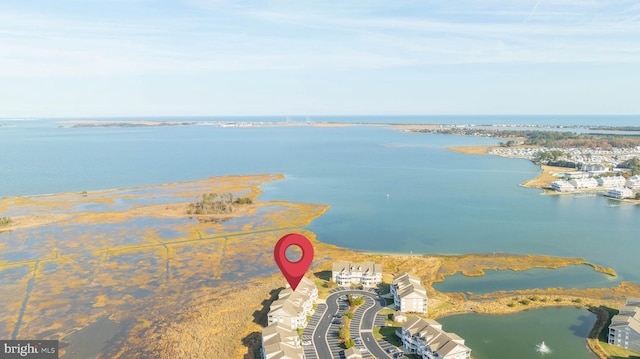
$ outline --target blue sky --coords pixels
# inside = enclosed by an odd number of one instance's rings
[[[38,117],[219,115],[443,114],[640,114],[640,5],[639,1],[557,0],[319,1],[128,0],[24,0],[0,4],[0,117]]]

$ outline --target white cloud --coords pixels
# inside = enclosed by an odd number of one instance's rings
[[[439,64],[508,63],[577,63],[582,62],[615,63],[640,62],[640,23],[633,21],[639,9],[632,4],[612,9],[603,1],[544,0],[525,24],[521,21],[536,3],[531,1],[518,3],[517,7],[503,9],[500,2],[467,9],[472,16],[460,16],[464,21],[453,15],[451,7],[441,8],[440,15],[424,16],[405,14],[360,16],[351,11],[342,11],[331,16],[298,9],[290,12],[273,10],[251,11],[238,7],[227,11],[225,1],[192,0],[193,4],[217,10],[195,15],[177,14],[169,17],[120,20],[101,18],[83,19],[26,12],[1,12],[0,20],[0,76],[71,76],[137,73],[196,73],[222,71],[379,68]],[[502,14],[503,20],[486,20],[486,13]],[[605,13],[589,12],[591,8],[606,9]],[[577,12],[566,7],[579,7]]]

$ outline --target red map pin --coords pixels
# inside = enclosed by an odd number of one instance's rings
[[[274,248],[274,258],[282,273],[293,290],[295,290],[306,272],[312,263],[314,255],[314,250],[312,244],[305,236],[298,234],[288,234],[279,239]],[[298,246],[302,252],[302,256],[298,261],[294,262],[289,261],[286,256],[286,249],[293,245]]]

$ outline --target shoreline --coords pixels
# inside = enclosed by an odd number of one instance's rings
[[[640,296],[640,285],[624,282],[616,288],[576,290],[551,288],[544,290],[531,289],[514,292],[493,292],[483,296],[466,296],[462,293],[443,293],[434,289],[431,284],[446,274],[459,272],[473,276],[484,275],[484,270],[509,270],[520,271],[535,268],[555,269],[574,264],[588,265],[599,272],[615,276],[615,271],[581,259],[540,255],[486,254],[439,255],[418,253],[377,253],[353,250],[317,241],[315,234],[303,228],[328,210],[329,206],[270,201],[255,203],[261,206],[281,206],[286,203],[291,212],[268,214],[280,227],[268,227],[272,234],[256,227],[241,233],[227,230],[223,224],[189,224],[184,227],[204,231],[215,226],[215,236],[204,239],[192,233],[190,237],[162,238],[153,232],[149,233],[148,241],[136,244],[104,242],[110,246],[100,253],[98,244],[94,253],[100,264],[95,281],[105,288],[103,294],[88,303],[94,303],[91,317],[80,317],[71,313],[68,323],[75,323],[73,330],[91,325],[94,319],[108,311],[115,322],[126,322],[135,311],[121,312],[121,306],[135,305],[137,309],[148,308],[151,312],[127,328],[122,349],[122,358],[148,346],[162,352],[173,342],[176,348],[185,348],[193,340],[209,343],[213,340],[204,338],[216,331],[216,345],[223,345],[221,350],[243,356],[246,348],[251,352],[252,346],[244,344],[244,338],[257,338],[253,333],[258,333],[262,325],[251,318],[274,288],[285,285],[280,274],[270,275],[272,258],[262,253],[283,231],[304,233],[314,244],[316,255],[315,265],[311,271],[316,280],[324,281],[333,261],[344,260],[356,262],[370,261],[382,264],[387,279],[393,274],[406,271],[420,276],[433,303],[444,303],[445,307],[430,308],[430,316],[436,317],[453,313],[467,313],[506,314],[539,306],[559,305],[552,298],[562,298],[562,305],[577,305],[573,300],[580,299],[585,307],[588,303],[615,305],[620,304],[622,296],[630,294]],[[203,280],[199,264],[208,263],[218,282],[212,291],[193,290],[188,286],[171,295],[165,294],[162,304],[131,297],[125,302],[110,280],[113,271],[121,271],[109,260],[138,253],[163,254],[166,247],[166,254],[158,257],[170,260],[182,271],[189,269],[194,281]],[[141,188],[169,189],[185,202],[162,204],[162,197],[151,205],[130,208],[122,216],[109,212],[72,212],[75,217],[64,220],[65,225],[85,225],[89,223],[109,223],[149,216],[149,210],[158,215],[189,203],[187,198],[198,197],[217,186],[224,192],[230,188],[257,197],[262,183],[284,178],[284,175],[226,176],[177,183],[146,186]],[[224,277],[226,272],[235,273],[238,269],[224,265],[248,260],[252,266],[266,266],[263,272],[249,273],[241,283]],[[57,201],[104,202],[101,192],[74,193],[46,196],[53,204]],[[210,328],[225,309],[239,318],[234,330],[226,334]],[[548,302],[508,307],[516,295],[548,296]],[[72,248],[66,248],[45,261],[79,264]],[[196,253],[200,251],[182,252],[181,247],[206,248],[207,243],[215,244],[216,251],[203,253],[204,257],[196,256],[193,262],[182,258],[189,253]],[[127,286],[138,283],[151,291],[163,289],[147,286],[143,273],[132,272]],[[35,334],[52,324],[36,323],[20,331],[24,334]],[[168,274],[172,288],[181,288],[186,285]],[[24,207],[41,205],[40,200],[35,203],[24,197]],[[5,263],[4,268],[29,265],[23,262]],[[163,344],[153,344],[154,338],[169,340]],[[166,326],[166,315],[170,316],[175,324]],[[53,330],[65,332],[67,322]],[[37,310],[52,310],[43,302]],[[251,217],[248,212],[240,212],[238,217]],[[177,309],[185,310],[182,314],[169,314]],[[221,257],[211,262],[210,255],[221,255]],[[211,314],[212,321],[205,320],[205,312]],[[181,333],[189,333],[194,337],[184,338]],[[38,279],[45,285],[47,277]],[[11,200],[0,200],[0,205]],[[118,198],[117,189],[112,195]],[[202,328],[194,333],[192,328]],[[86,275],[80,267],[80,275]],[[82,285],[71,289],[83,289]],[[231,304],[229,297],[236,298]],[[210,280],[208,273],[204,278]]]

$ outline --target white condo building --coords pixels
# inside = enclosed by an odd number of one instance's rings
[[[313,310],[313,305],[316,301],[318,297],[318,291],[313,281],[303,278],[294,292],[290,287],[281,291],[277,300],[272,303],[268,315],[268,321],[269,325],[275,322],[281,323],[283,327],[293,330],[306,326],[307,315]]]
[[[640,175],[634,175],[629,178],[626,183],[626,186],[632,189],[640,189]]]
[[[597,179],[598,185],[601,186],[608,188],[620,187],[624,187],[626,183],[626,179],[624,177],[620,176],[612,176],[608,177],[601,177]]]
[[[441,324],[434,320],[416,317],[412,317],[396,331],[396,335],[402,340],[403,348],[410,353],[414,354],[423,359],[469,359],[471,355],[471,349],[464,345],[465,340],[453,333],[443,332]]]
[[[391,293],[394,299],[394,305],[399,311],[404,312],[427,313],[428,304],[428,300],[425,287],[421,285],[420,279],[407,273],[403,273],[393,278],[390,288]]]
[[[598,186],[598,183],[596,179],[592,178],[576,178],[578,179],[573,179],[568,182],[575,187],[577,189],[583,189],[594,188]]]
[[[552,182],[551,187],[554,191],[561,192],[571,192],[575,190],[575,187],[567,181],[565,180],[560,180]]]
[[[620,199],[630,198],[634,197],[634,193],[631,189],[624,187],[621,187],[617,188],[609,189],[606,195],[613,198]]]
[[[367,287],[371,287],[379,285],[382,281],[382,268],[381,264],[369,262],[358,263],[346,262],[338,262],[333,264],[332,271],[332,278],[334,282],[341,286],[348,286],[352,284],[360,284]]]
[[[296,330],[292,330],[286,327],[282,324],[278,322],[274,322],[262,330],[262,347],[261,349],[262,359],[304,359],[305,357],[303,348],[301,346],[300,338]]]
[[[608,343],[614,345],[627,349],[640,352],[640,298],[628,298],[626,301],[626,305],[621,308],[619,314],[614,316],[609,327]]]

